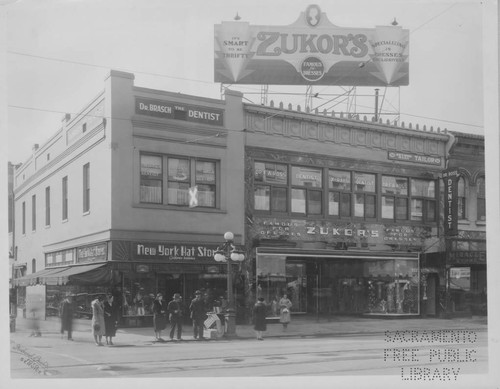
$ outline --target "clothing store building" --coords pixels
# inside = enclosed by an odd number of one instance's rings
[[[105,81],[103,91],[78,114],[64,117],[59,131],[43,145],[33,150],[33,155],[15,171],[14,183],[16,226],[16,261],[27,265],[25,276],[12,280],[18,289],[18,314],[42,318],[58,314],[59,303],[66,293],[76,294],[77,317],[89,316],[91,299],[96,293],[113,292],[122,308],[123,321],[132,325],[148,324],[152,299],[157,292],[163,292],[168,302],[174,293],[179,292],[188,304],[196,289],[204,289],[209,299],[225,294],[227,268],[213,260],[214,251],[223,241],[223,235],[228,229],[234,233],[236,243],[243,243],[244,225],[243,191],[244,159],[241,106],[241,94],[227,91],[224,101],[134,87],[134,75],[112,70]],[[197,190],[197,196],[189,195],[192,190]]]
[[[357,314],[392,316],[419,315],[421,297],[420,254],[439,250],[440,219],[439,202],[439,182],[452,137],[441,130],[408,128],[403,124],[396,126],[372,121],[334,117],[326,113],[293,111],[280,108],[245,105],[246,151],[246,240],[255,260],[254,288],[256,296],[262,296],[272,304],[268,316],[276,316],[276,302],[285,292],[292,301],[294,312],[322,315]]]

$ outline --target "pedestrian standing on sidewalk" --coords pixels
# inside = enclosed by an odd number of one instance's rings
[[[161,338],[161,332],[166,328],[167,318],[167,304],[163,299],[163,295],[160,293],[158,293],[155,300],[153,302],[153,322],[156,340],[162,342],[165,340]]]
[[[291,316],[290,309],[292,307],[292,303],[288,298],[286,293],[285,293],[279,302],[280,312],[280,322],[283,326],[283,330],[286,331],[288,324],[291,320]]]
[[[266,331],[267,327],[266,326],[266,311],[267,307],[264,301],[264,297],[259,297],[258,300],[254,306],[253,310],[254,324],[254,329],[256,333],[257,340],[263,340],[263,331]]]
[[[104,303],[104,311],[105,331],[106,345],[113,345],[112,338],[116,336],[116,331],[118,324],[118,305],[114,302],[114,298],[112,294],[108,294],[107,299]]]
[[[99,346],[103,346],[102,341],[102,337],[105,333],[104,311],[103,306],[104,295],[100,295],[91,302],[92,311],[92,331],[96,345]]]
[[[182,332],[182,323],[183,317],[181,296],[178,292],[173,295],[173,300],[169,302],[167,309],[169,314],[169,320],[171,325],[170,334],[170,340],[174,339],[175,330],[177,329],[177,340],[179,341],[183,339],[181,338]]]
[[[73,311],[72,296],[69,294],[67,294],[64,300],[62,301],[60,310],[61,322],[61,337],[63,337],[65,331],[67,331],[67,338],[69,341],[73,341],[72,334]]]
[[[202,297],[201,291],[197,290],[195,293],[195,297],[192,301],[190,305],[191,318],[193,322],[194,339],[200,340],[204,340],[204,323],[206,315],[205,303]]]

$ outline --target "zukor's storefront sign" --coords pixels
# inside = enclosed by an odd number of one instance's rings
[[[344,28],[333,25],[317,5],[310,5],[299,17],[295,23],[287,26],[252,26],[246,22],[237,21],[223,22],[215,27],[215,50],[214,69],[216,82],[239,84],[331,85],[376,86],[400,86],[409,84],[409,31],[396,25],[380,26],[373,28]]]
[[[252,234],[254,238],[269,240],[279,240],[311,242],[318,241],[330,243],[348,242],[357,243],[365,243],[379,245],[390,245],[421,246],[426,238],[430,237],[432,232],[430,227],[405,225],[368,223],[358,223],[323,221],[313,221],[297,219],[289,219],[267,218],[254,217],[252,228]]]

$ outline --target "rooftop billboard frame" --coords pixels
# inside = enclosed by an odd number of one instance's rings
[[[356,86],[405,86],[409,84],[409,30],[394,25],[371,28],[346,28],[333,25],[317,5],[310,5],[300,15],[296,22],[287,26],[252,26],[248,22],[236,21],[223,22],[215,26],[214,34],[215,38],[214,77],[215,82],[234,84],[317,85]]]

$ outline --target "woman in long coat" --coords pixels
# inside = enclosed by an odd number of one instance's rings
[[[167,303],[163,299],[162,293],[158,293],[153,303],[153,322],[156,340],[161,341],[165,341],[161,337],[161,332],[166,328],[167,320]]]
[[[72,296],[68,294],[61,304],[61,336],[63,336],[65,330],[67,332],[67,336],[68,340],[72,341],[72,327],[73,315]]]
[[[108,294],[107,299],[104,303],[104,312],[105,330],[106,344],[113,345],[112,338],[116,336],[116,332],[118,321],[118,312],[117,305],[114,301],[114,298],[112,294]]]
[[[284,332],[286,329],[289,322],[290,324],[291,319],[290,308],[292,307],[292,303],[288,298],[286,293],[285,293],[279,302],[280,312],[280,323],[282,323]]]
[[[263,340],[263,331],[266,331],[267,328],[265,319],[266,317],[266,305],[264,302],[264,298],[259,297],[257,302],[254,306],[253,310],[254,318],[254,329],[256,332],[257,340]]]
[[[100,295],[95,299],[91,302],[92,312],[92,332],[97,346],[103,346],[102,341],[102,337],[105,333],[104,309],[103,308],[102,301],[104,300],[104,296]]]

